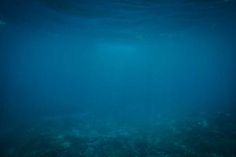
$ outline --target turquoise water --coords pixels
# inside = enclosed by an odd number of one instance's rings
[[[236,57],[235,51],[236,31],[236,0],[104,0],[1,0],[0,5],[0,123],[0,157],[7,157],[236,157],[236,119],[235,115],[236,107],[235,83]]]

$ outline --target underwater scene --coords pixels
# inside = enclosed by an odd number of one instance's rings
[[[236,0],[0,0],[0,157],[236,157]]]

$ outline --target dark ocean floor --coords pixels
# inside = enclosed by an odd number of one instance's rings
[[[44,118],[43,120],[28,124],[22,124],[1,132],[0,141],[0,156],[3,157],[236,157],[236,123],[235,116],[228,113],[217,113],[211,114],[202,113],[181,119],[169,118],[159,118],[162,120],[152,120],[148,123],[128,122],[115,122],[111,119],[106,121],[88,116],[80,117],[72,116],[64,118],[60,117]]]

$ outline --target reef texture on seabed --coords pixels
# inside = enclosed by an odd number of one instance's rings
[[[210,114],[201,114],[181,120],[169,119],[146,125],[118,124],[111,122],[103,122],[91,118],[86,120],[73,117],[65,119],[56,118],[46,119],[34,125],[23,126],[10,129],[0,136],[0,156],[3,157],[236,157],[236,120],[232,115],[224,113]]]

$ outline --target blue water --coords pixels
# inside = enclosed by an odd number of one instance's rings
[[[7,157],[236,157],[236,138],[236,45],[236,0],[230,0],[59,0],[0,0],[0,7],[0,157]]]

